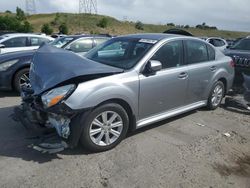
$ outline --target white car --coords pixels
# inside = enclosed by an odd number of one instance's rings
[[[54,40],[52,37],[44,36],[45,35],[27,34],[22,34],[16,33],[14,34],[7,34],[0,36],[0,54],[8,53],[10,52],[21,51],[38,49],[40,45],[44,42],[50,42]]]
[[[217,37],[211,37],[207,38],[205,37],[201,37],[201,38],[211,44],[217,49],[221,51],[223,51],[227,48],[228,44],[227,41],[221,38]]]

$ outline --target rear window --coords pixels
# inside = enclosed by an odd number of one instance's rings
[[[207,45],[208,52],[208,56],[210,61],[215,60],[215,52],[214,48],[209,45]]]

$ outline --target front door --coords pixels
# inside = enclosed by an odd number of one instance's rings
[[[154,55],[151,59],[159,61],[162,63],[162,70],[150,75],[143,73],[139,75],[140,83],[139,106],[139,119],[141,120],[152,116],[157,115],[182,106],[185,105],[185,99],[188,80],[188,76],[187,71],[188,67],[183,64],[183,43],[180,39],[180,41],[175,41],[169,42],[162,46]]]

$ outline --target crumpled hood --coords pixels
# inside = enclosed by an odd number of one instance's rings
[[[92,61],[75,54],[72,52],[57,48],[52,46],[48,44],[44,44],[44,45],[40,47],[34,55],[30,70],[30,79],[31,85],[35,95],[38,95],[45,91],[58,85],[63,82],[84,76],[85,78],[88,76],[93,77],[93,75],[108,75],[115,74],[123,72],[123,70],[118,68],[113,67]]]

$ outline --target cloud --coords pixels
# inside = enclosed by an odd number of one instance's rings
[[[210,25],[214,25],[221,29],[250,31],[249,0],[219,0],[215,1],[207,0],[170,0],[159,0],[155,1],[137,0],[98,0],[98,13],[115,17],[122,20],[125,16],[129,20],[135,21],[139,20],[146,23],[160,23],[164,24],[170,22],[175,22],[173,23],[184,25],[184,24],[195,25],[205,22]],[[36,0],[37,7],[37,11],[42,13],[55,12],[78,12],[78,0]],[[18,6],[25,8],[24,0],[15,0],[4,2],[0,1],[0,11],[5,11],[6,9],[13,10]]]

